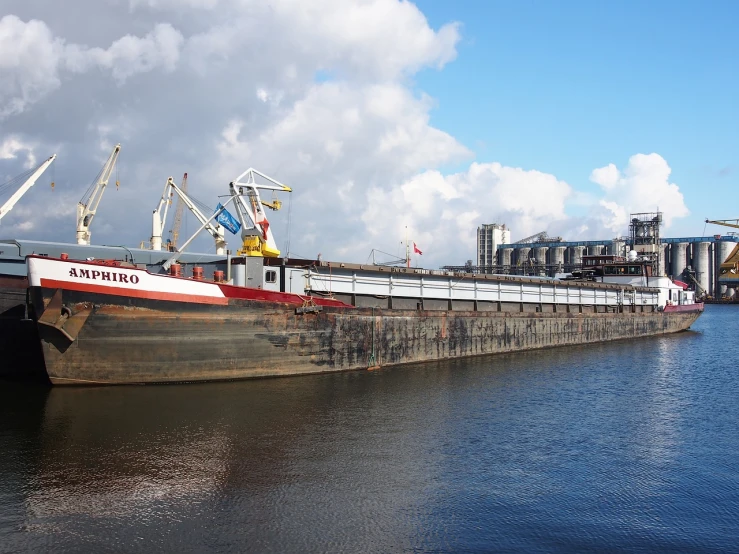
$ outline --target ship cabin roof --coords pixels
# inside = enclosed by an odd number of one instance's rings
[[[583,256],[582,261],[583,270],[592,270],[597,275],[612,275],[635,276],[645,275],[649,277],[653,275],[651,263],[639,260],[629,260],[621,256],[611,255],[594,255],[592,256]]]

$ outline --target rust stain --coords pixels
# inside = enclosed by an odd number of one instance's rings
[[[239,379],[365,369],[372,371],[389,366],[479,354],[485,354],[665,333],[687,327],[698,315],[669,319],[657,314],[591,314],[549,313],[495,313],[360,309],[347,312],[329,308],[308,318],[278,308],[258,309],[245,306],[226,310],[196,309],[178,312],[127,306],[95,305],[86,323],[79,328],[79,338],[64,351],[44,343],[45,364],[50,378],[59,382],[132,383]],[[73,317],[82,306],[73,305]]]

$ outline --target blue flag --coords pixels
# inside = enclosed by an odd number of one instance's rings
[[[238,220],[234,218],[232,214],[225,209],[217,216],[216,221],[233,234],[235,234],[241,229],[241,224]],[[217,207],[216,211],[221,210],[223,207],[220,202]]]

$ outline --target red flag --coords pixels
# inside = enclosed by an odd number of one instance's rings
[[[269,227],[269,223],[264,215],[265,214],[254,205],[254,220],[255,224],[261,225],[264,240],[267,240],[267,231]]]
[[[413,243],[414,253],[421,255],[422,255],[422,251],[418,248],[415,242]]]

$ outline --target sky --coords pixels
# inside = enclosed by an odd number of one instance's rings
[[[279,248],[292,256],[362,263],[404,256],[406,239],[420,248],[412,264],[432,268],[475,260],[475,228],[484,223],[506,223],[515,241],[542,231],[569,240],[604,240],[628,234],[629,213],[663,211],[663,236],[684,237],[724,234],[732,229],[705,224],[705,219],[738,219],[739,85],[739,5],[735,2],[603,2],[379,0],[4,0],[0,9],[0,185],[55,153],[58,159],[0,223],[0,237],[75,242],[75,208],[117,142],[122,146],[117,168],[91,227],[94,244],[137,246],[151,237],[151,217],[169,175],[179,182],[186,171],[191,195],[214,209],[231,181],[250,166],[292,187],[293,193],[280,195],[284,208],[268,215]],[[188,215],[179,236],[189,237],[200,225]],[[213,241],[204,235],[189,250],[213,251]],[[238,250],[240,237],[228,234],[229,249]]]

